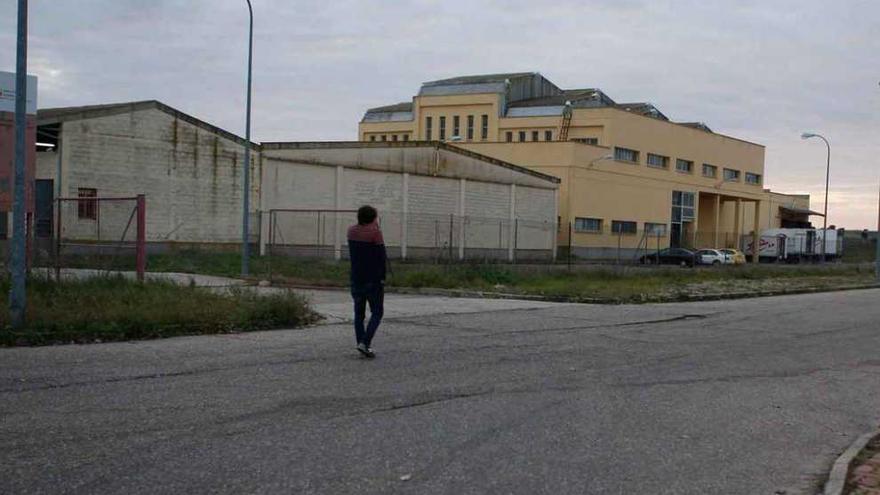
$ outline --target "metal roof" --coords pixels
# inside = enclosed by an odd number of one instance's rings
[[[411,112],[413,109],[413,104],[410,100],[410,102],[403,102],[385,106],[372,108],[367,110],[367,113],[379,113],[402,112]]]
[[[431,147],[435,149],[448,151],[459,155],[464,156],[527,175],[558,185],[562,181],[557,177],[546,174],[485,155],[439,141],[408,141],[386,142],[348,141],[324,141],[322,142],[265,142],[261,144],[263,151],[291,149],[342,149],[365,148],[384,148],[391,149]]]
[[[614,105],[614,101],[599,89],[593,88],[581,89],[563,90],[561,94],[522,100],[510,103],[508,107],[536,107],[563,106],[570,101],[573,107],[589,107]]]
[[[660,119],[660,120],[669,121],[668,117],[666,116],[652,104],[647,102],[635,102],[631,103],[625,103],[617,104],[616,107],[626,111]]]
[[[37,125],[48,125],[63,122],[96,118],[152,109],[156,109],[198,127],[221,136],[243,146],[247,143],[245,139],[230,132],[166,105],[156,100],[143,100],[139,101],[107,104],[37,109]],[[260,145],[252,141],[249,146],[253,149],[258,149]]]
[[[519,72],[517,73],[503,73],[479,75],[460,76],[456,77],[426,82],[422,84],[423,87],[467,84],[502,83],[509,80],[526,77],[530,77],[539,74],[536,72]]]
[[[802,208],[787,206],[780,205],[780,210],[795,214],[805,215],[812,216],[824,216],[821,212],[816,212],[806,208]]]
[[[705,123],[701,122],[676,122],[676,124],[712,133],[713,132]]]

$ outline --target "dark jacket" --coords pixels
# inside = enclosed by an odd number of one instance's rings
[[[348,242],[351,267],[351,283],[353,287],[362,287],[372,284],[379,284],[385,281],[387,257],[382,234],[377,222],[366,225],[353,225],[348,230]]]

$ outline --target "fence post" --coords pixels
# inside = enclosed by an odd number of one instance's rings
[[[449,237],[448,247],[449,255],[449,259],[451,263],[454,259],[453,255],[454,229],[454,214],[450,214]]]
[[[567,258],[568,270],[571,271],[572,257],[572,238],[573,230],[571,221],[568,221],[568,251]]]
[[[55,253],[55,268],[56,282],[60,282],[61,264],[60,255],[61,257],[62,235],[62,207],[63,203],[60,197],[57,198],[56,219]]]
[[[514,239],[513,246],[514,244],[513,257],[513,261],[515,264],[517,260],[518,240],[518,222],[519,222],[518,218],[514,220]]]
[[[617,258],[616,265],[620,265],[621,252],[622,233],[623,231],[622,227],[618,229]]]
[[[136,258],[137,280],[143,282],[145,277],[146,262],[145,237],[145,224],[146,220],[145,207],[145,194],[139,194],[136,201],[137,207],[137,235]]]

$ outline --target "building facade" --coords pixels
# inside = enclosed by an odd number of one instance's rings
[[[134,202],[93,201],[88,198],[130,197],[140,194],[146,195],[146,223],[147,241],[151,243],[200,243],[231,244],[241,242],[243,171],[245,139],[156,101],[137,102],[39,110],[37,116],[39,141],[44,143],[37,154],[36,177],[37,189],[50,192],[39,198],[38,211],[45,212],[38,220],[37,238],[51,238],[58,229],[54,198],[69,198],[61,204],[61,238],[91,242],[130,239],[134,232],[126,228]],[[251,212],[256,220],[259,202],[260,178],[259,147],[251,142]],[[252,236],[255,243],[258,226],[253,222]]]
[[[263,231],[260,235],[262,252],[290,252],[340,258],[346,256],[345,229],[356,221],[356,208],[366,204],[377,207],[386,245],[392,257],[408,258],[469,259],[552,259],[556,251],[556,225],[559,179],[545,174],[442,143],[412,142],[333,142],[299,143],[262,143],[263,167],[261,205]]]
[[[650,103],[617,103],[599,89],[563,90],[538,73],[515,73],[453,78],[424,83],[413,101],[367,110],[358,128],[361,141],[439,140],[561,178],[559,244],[589,258],[634,255],[650,246],[719,247],[743,247],[746,235],[753,236],[765,228],[809,224],[809,196],[789,196],[764,190],[764,146],[717,133],[702,123],[674,122]]]
[[[38,196],[37,245],[48,254],[57,235],[73,249],[94,251],[105,245],[134,241],[135,229],[132,225],[134,200],[108,200],[146,196],[146,238],[152,251],[173,246],[205,245],[237,247],[241,241],[244,152],[251,149],[250,188],[251,242],[292,254],[344,257],[344,228],[355,222],[354,210],[367,203],[378,207],[392,256],[479,259],[551,258],[555,256],[558,178],[440,142],[384,143],[340,142],[256,144],[156,101],[39,110],[35,123],[41,144],[36,155],[36,187],[47,194]]]

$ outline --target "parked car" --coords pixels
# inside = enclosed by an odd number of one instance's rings
[[[695,254],[695,262],[702,265],[714,265],[716,266],[726,264],[728,257],[722,251],[714,249],[700,249]]]
[[[682,248],[668,248],[655,252],[644,255],[638,260],[643,264],[655,264],[659,262],[661,264],[669,264],[685,266],[694,266],[695,262],[695,253],[690,250]]]
[[[746,263],[746,257],[744,253],[736,249],[721,249],[720,251],[726,255],[726,263],[731,264],[737,265]]]

